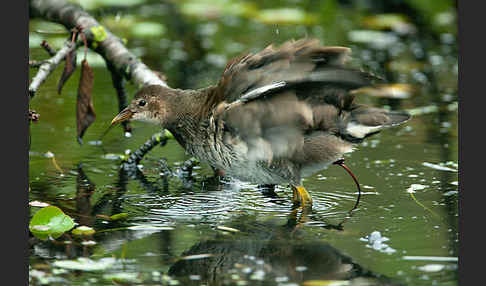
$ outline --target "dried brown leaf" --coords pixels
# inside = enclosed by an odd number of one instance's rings
[[[92,96],[92,89],[93,85],[94,77],[93,71],[89,65],[86,59],[84,59],[81,64],[81,75],[79,83],[77,101],[77,111],[76,115],[77,119],[77,130],[78,142],[82,145],[82,137],[87,128],[95,121],[96,116],[93,105]]]
[[[72,51],[66,55],[64,69],[59,81],[58,86],[58,94],[61,94],[62,89],[65,83],[74,72],[76,68],[76,51],[74,50]]]

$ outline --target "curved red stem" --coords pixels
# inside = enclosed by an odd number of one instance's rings
[[[344,163],[344,159],[341,159],[337,161],[332,164],[340,165],[342,167],[350,174],[354,181],[358,189],[358,197],[356,202],[354,206],[350,211],[352,211],[357,208],[358,204],[359,204],[361,195],[361,191],[359,183],[357,179],[353,173],[351,171]]]

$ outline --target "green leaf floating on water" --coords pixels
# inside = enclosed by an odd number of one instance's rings
[[[142,281],[140,278],[140,273],[132,272],[120,272],[116,273],[112,273],[104,274],[102,279],[106,280],[121,283],[133,284],[136,283],[142,283]]]
[[[127,213],[120,213],[110,216],[110,219],[113,220],[118,220],[127,218],[130,215]]]
[[[74,235],[81,236],[87,235],[91,235],[95,233],[95,230],[93,228],[86,226],[80,226],[76,228],[72,231],[73,236]]]
[[[53,238],[57,238],[67,231],[73,228],[75,224],[72,218],[65,214],[62,210],[57,207],[53,206],[48,206],[41,209],[35,213],[30,222],[29,226],[29,230],[38,238],[44,240],[48,238],[49,236]]]
[[[189,0],[187,1],[181,1],[180,9],[183,14],[187,15],[201,18],[212,19],[223,16],[245,16],[250,17],[258,10],[254,4],[243,1],[210,0]]]
[[[59,260],[54,262],[52,266],[71,270],[88,271],[103,271],[113,266],[117,259],[109,257],[103,258],[96,260],[92,260],[88,258],[80,257],[75,260]]]

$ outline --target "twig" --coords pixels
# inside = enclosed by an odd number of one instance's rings
[[[166,144],[168,139],[170,139],[172,135],[168,132],[160,133],[155,134],[140,147],[139,149],[132,153],[130,155],[123,163],[123,169],[132,168],[138,164],[146,153],[147,153],[156,146],[160,144],[162,147]]]
[[[142,86],[153,84],[167,86],[166,82],[161,80],[158,76],[125,47],[120,39],[114,35],[105,27],[99,24],[99,22],[86,12],[83,8],[78,5],[61,0],[31,0],[29,3],[29,15],[32,17],[41,17],[47,20],[61,24],[69,30],[76,27],[81,28],[85,35],[90,48],[102,56],[106,62],[110,62],[120,74],[124,76],[126,79],[131,80],[136,84]]]
[[[29,67],[33,68],[37,68],[41,66],[44,62],[45,61],[29,60]]]
[[[115,87],[117,91],[120,111],[127,106],[126,94],[123,88],[123,83],[121,79],[130,80],[138,86],[155,85],[167,86],[166,82],[142,62],[123,45],[123,42],[84,10],[79,5],[73,4],[63,0],[29,0],[29,13],[30,17],[41,17],[44,19],[64,25],[69,30],[75,28],[82,29],[86,41],[91,49],[103,57],[112,74]],[[37,86],[34,85],[29,91],[32,97],[41,82],[36,82]],[[131,129],[128,123],[123,124],[125,132],[130,132]]]
[[[114,83],[118,96],[120,110],[127,106],[126,94],[123,88],[123,82],[121,79],[131,80],[137,86],[156,85],[168,86],[163,77],[160,77],[142,62],[126,48],[121,40],[110,32],[107,28],[103,26],[80,6],[63,0],[29,0],[29,17],[40,17],[46,20],[64,25],[67,30],[75,28],[82,29],[86,41],[90,48],[103,57],[114,78]],[[29,94],[31,99],[39,86],[59,63],[70,51],[64,47],[61,54],[61,50],[48,62],[40,66],[38,73],[29,86]],[[145,154],[156,145],[149,148],[145,143],[139,150],[140,152],[132,154],[127,162],[132,164],[140,161]],[[130,127],[123,124],[125,131],[130,131]],[[75,45],[71,48],[74,49]]]
[[[30,100],[34,97],[35,93],[39,87],[46,79],[59,64],[66,56],[69,53],[77,48],[77,45],[68,40],[62,48],[57,52],[56,52],[54,56],[49,59],[44,61],[39,67],[38,72],[32,80],[29,86],[29,90]]]
[[[127,107],[128,103],[127,96],[125,88],[125,80],[124,78],[116,69],[111,63],[107,61],[107,67],[109,70],[111,74],[112,79],[112,83],[116,91],[118,99],[118,103],[119,111],[120,112],[125,108]],[[130,127],[129,122],[128,120],[121,123],[123,127],[125,133],[127,132],[131,132],[131,125]]]
[[[46,40],[43,40],[41,44],[41,48],[42,46],[48,53],[52,58],[56,53],[55,49],[54,49],[48,44]]]

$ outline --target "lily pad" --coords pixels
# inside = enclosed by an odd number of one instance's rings
[[[408,193],[414,193],[418,190],[422,190],[430,186],[418,184],[412,184],[407,190]]]
[[[142,281],[140,278],[140,273],[132,272],[121,272],[117,273],[104,274],[102,279],[119,283],[128,283],[132,284],[137,283],[142,283]]]
[[[350,41],[357,43],[367,44],[377,49],[386,49],[395,44],[399,41],[399,38],[394,34],[390,32],[370,30],[355,30],[348,32],[348,37]]]
[[[108,153],[103,155],[102,154],[101,158],[111,160],[116,160],[123,159],[121,160],[125,159],[126,156],[123,154]]]
[[[86,226],[79,226],[72,231],[73,235],[83,236],[87,235],[91,235],[95,233],[95,230],[93,228]]]
[[[111,216],[100,214],[96,215],[96,217],[106,221],[112,221],[124,219],[130,216],[129,215],[128,213],[119,213]]]
[[[370,29],[385,30],[392,30],[399,33],[404,34],[415,33],[416,29],[414,25],[410,23],[409,19],[405,15],[397,14],[377,14],[379,15],[368,16],[363,19],[362,23],[365,27]]]
[[[301,285],[306,286],[340,286],[349,285],[351,284],[350,281],[342,280],[307,280]]]
[[[311,14],[299,9],[293,8],[283,8],[279,9],[267,9],[263,10],[256,16],[256,20],[266,24],[303,24],[307,25],[309,24],[313,24],[317,22],[317,18],[315,15]]]
[[[29,228],[33,235],[40,239],[44,240],[48,238],[48,237],[57,238],[67,231],[73,228],[75,224],[71,217],[65,214],[62,210],[57,207],[53,206],[48,206],[41,209],[35,213],[30,222]]]
[[[190,1],[185,1],[181,4],[180,8],[182,13],[186,15],[200,18],[211,19],[229,15],[234,16],[245,16],[249,17],[255,13],[256,9],[253,4],[240,1],[211,0],[192,0]]]
[[[38,201],[34,200],[36,201],[31,201],[29,202],[29,206],[38,207],[45,207],[49,206],[49,204],[44,202]]]
[[[92,260],[88,258],[81,257],[75,260],[59,260],[54,262],[52,266],[71,270],[90,271],[103,271],[113,266],[116,261],[115,258],[108,257],[99,259],[98,261]]]
[[[120,213],[110,216],[110,219],[113,220],[113,221],[127,218],[130,215],[127,213]]]

